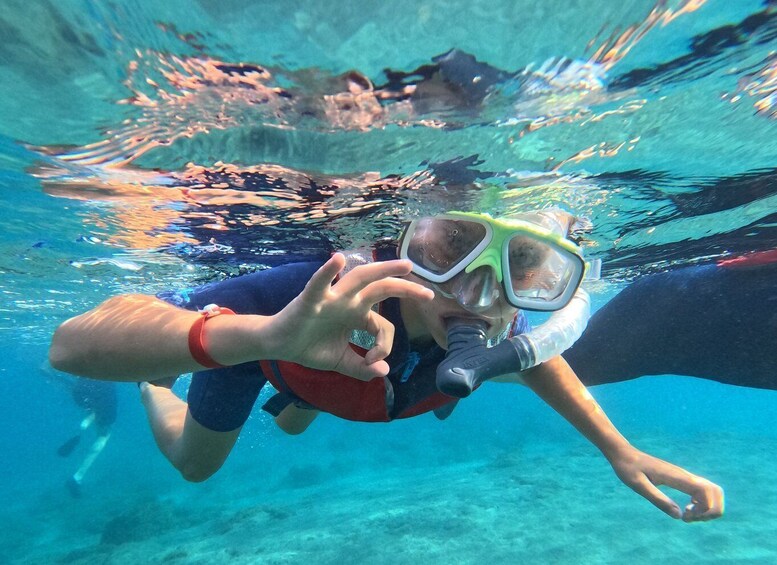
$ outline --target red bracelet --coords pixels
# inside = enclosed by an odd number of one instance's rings
[[[207,352],[204,337],[204,328],[205,322],[209,319],[222,314],[234,315],[236,313],[227,308],[222,308],[215,304],[209,304],[200,311],[201,316],[193,323],[189,331],[188,338],[188,345],[192,358],[198,363],[204,367],[212,369],[219,368],[225,367],[214,360]]]

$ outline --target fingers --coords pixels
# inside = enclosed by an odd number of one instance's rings
[[[375,345],[362,357],[349,348],[342,360],[338,370],[352,377],[362,380],[369,380],[387,375],[390,369],[389,365],[384,360],[391,351],[395,330],[394,325],[386,319],[375,312],[370,311],[367,318],[366,330],[375,337]]]
[[[386,376],[389,372],[390,368],[387,362],[382,359],[370,364],[366,363],[366,358],[360,356],[357,352],[350,348],[348,348],[336,370],[341,373],[356,379],[364,381],[368,381],[374,378]]]
[[[725,509],[725,499],[723,489],[717,485],[704,479],[699,479],[701,482],[695,492],[692,493],[692,500],[691,504],[687,505],[683,514],[682,518],[684,522],[707,521],[722,517]]]
[[[722,517],[724,510],[724,492],[721,487],[710,481],[684,471],[680,473],[675,473],[664,478],[663,484],[686,493],[692,497],[691,504],[687,505],[681,519],[687,522],[702,521],[707,521]]]
[[[434,292],[420,284],[394,277],[403,276],[409,274],[413,264],[405,260],[394,260],[363,265],[355,268],[340,280],[335,287],[340,295],[352,295],[359,294],[362,301],[370,306],[391,297],[416,299],[417,300],[431,300],[434,296]],[[336,253],[314,274],[306,285],[305,293],[310,301],[322,298],[329,289],[345,265],[345,259],[342,254]]]
[[[305,290],[315,297],[322,296],[331,286],[337,275],[341,272],[345,265],[345,257],[339,253],[335,253],[326,263],[315,272],[306,285]]]
[[[634,490],[671,517],[682,518],[684,522],[706,521],[718,518],[724,513],[724,492],[718,485],[667,462],[642,454],[640,454],[619,470],[615,468],[620,478]],[[661,484],[685,493],[691,496],[691,502],[682,513],[675,502],[657,488]]]
[[[393,260],[389,261],[376,262],[356,267],[340,280],[336,285],[339,292],[344,293],[350,293],[354,294],[361,291],[370,284],[379,281],[388,277],[397,277],[404,276],[410,273],[412,268],[412,262],[405,260]]]
[[[656,487],[645,475],[641,475],[640,478],[630,485],[633,490],[644,497],[655,506],[671,517],[679,520],[683,515],[680,508],[675,502]]]
[[[384,359],[388,356],[392,348],[395,330],[394,325],[386,319],[375,312],[369,311],[367,322],[366,330],[375,337],[375,344],[365,355],[364,360],[368,365]]]
[[[643,474],[631,485],[634,490],[643,496],[660,509],[674,518],[681,518],[686,522],[707,521],[722,517],[724,510],[724,493],[722,488],[711,482],[667,463],[666,466],[671,472],[659,473],[651,479]],[[682,513],[675,502],[658,489],[656,485],[664,485],[685,493],[691,496],[691,504],[687,505]]]
[[[362,290],[360,294],[363,300],[371,305],[381,302],[391,297],[415,299],[418,300],[430,300],[434,298],[434,292],[420,284],[403,279],[393,278],[388,278],[373,283]]]

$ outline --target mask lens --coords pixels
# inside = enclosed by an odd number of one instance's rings
[[[486,227],[479,223],[465,220],[438,218],[423,218],[417,222],[411,236],[407,249],[407,257],[418,266],[436,275],[443,275],[462,263],[484,239],[486,235]]]
[[[463,307],[472,312],[481,312],[488,309],[498,300],[500,293],[500,287],[493,269],[489,267],[481,267],[470,273],[461,272],[449,281],[437,285],[444,295],[454,299]]]
[[[526,299],[531,302],[552,302],[560,298],[571,284],[578,284],[573,279],[579,271],[579,261],[577,257],[566,251],[557,248],[549,243],[530,237],[521,235],[515,237],[510,241],[508,261],[512,290],[519,300]]]

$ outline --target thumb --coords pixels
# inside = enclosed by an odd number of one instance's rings
[[[682,518],[682,512],[677,504],[654,485],[646,476],[643,475],[630,487],[645,498],[655,506],[668,515],[673,518],[678,519]]]
[[[387,376],[390,369],[387,361],[381,360],[368,364],[364,357],[360,355],[350,347],[348,347],[336,369],[339,372],[347,376],[364,381],[369,381],[374,378]]]

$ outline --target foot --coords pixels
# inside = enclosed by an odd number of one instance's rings
[[[80,435],[75,435],[65,442],[58,448],[57,453],[60,457],[67,457],[72,454],[75,448],[80,442]]]

